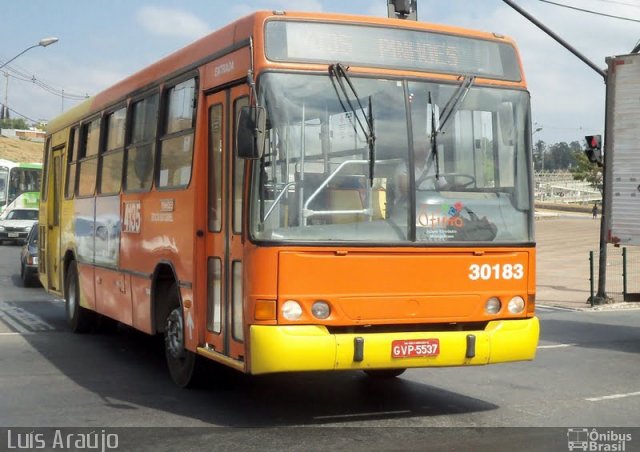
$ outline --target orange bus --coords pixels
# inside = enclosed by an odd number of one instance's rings
[[[201,360],[209,359],[249,374],[298,371],[359,370],[378,377],[397,376],[408,368],[479,365],[534,359],[540,329],[535,312],[535,244],[533,234],[530,103],[518,53],[512,40],[500,35],[405,20],[345,15],[274,11],[254,13],[200,39],[74,107],[49,124],[40,207],[40,279],[46,289],[65,298],[67,319],[73,332],[87,332],[120,322],[150,334],[163,334],[169,372],[180,387],[192,383]]]

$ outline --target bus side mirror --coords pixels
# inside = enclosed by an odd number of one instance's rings
[[[261,157],[263,153],[265,144],[266,115],[265,107],[259,107],[255,106],[249,107],[242,107],[239,115],[236,140],[237,157],[244,159],[257,159]]]

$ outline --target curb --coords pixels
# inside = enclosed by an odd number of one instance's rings
[[[556,308],[562,310],[570,311],[587,312],[606,312],[617,311],[640,310],[640,302],[622,302],[620,303],[614,303],[584,307],[569,307],[564,305],[558,304],[544,304],[539,306],[542,308],[547,307],[552,308]]]

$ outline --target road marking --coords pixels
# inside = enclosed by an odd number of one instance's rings
[[[5,323],[21,334],[26,334],[30,332],[24,327],[7,315],[0,309],[0,320],[4,321]]]
[[[634,392],[630,393],[616,394],[598,397],[586,398],[585,400],[594,402],[606,400],[625,398],[629,397],[640,396],[640,392]]]
[[[536,306],[536,310],[552,312],[557,311],[572,312],[579,311],[579,309],[575,308],[571,308],[556,306],[537,304]]]
[[[29,332],[24,333],[16,332],[2,332],[1,334],[0,332],[0,336],[18,336],[29,335],[34,334]]]
[[[547,349],[564,348],[568,347],[577,346],[577,344],[573,343],[566,343],[568,344],[564,344],[544,345],[540,345],[536,348],[541,349]]]
[[[49,331],[55,330],[55,328],[51,325],[37,316],[26,311],[19,307],[9,305],[5,303],[0,303],[0,318],[18,332],[23,334],[32,332]]]

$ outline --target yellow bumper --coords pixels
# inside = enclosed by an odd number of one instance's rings
[[[539,323],[537,317],[515,320],[502,320],[490,322],[484,330],[447,332],[376,333],[364,334],[332,334],[323,326],[306,325],[302,326],[273,326],[251,325],[250,330],[250,373],[257,374],[296,371],[342,370],[433,367],[477,365],[526,360],[532,360],[535,356],[539,333]],[[437,356],[425,357],[392,358],[392,342],[396,340],[419,340],[438,339],[440,351]],[[358,352],[355,342],[361,343],[361,357],[357,357]],[[468,336],[472,336],[473,345],[471,354]]]

